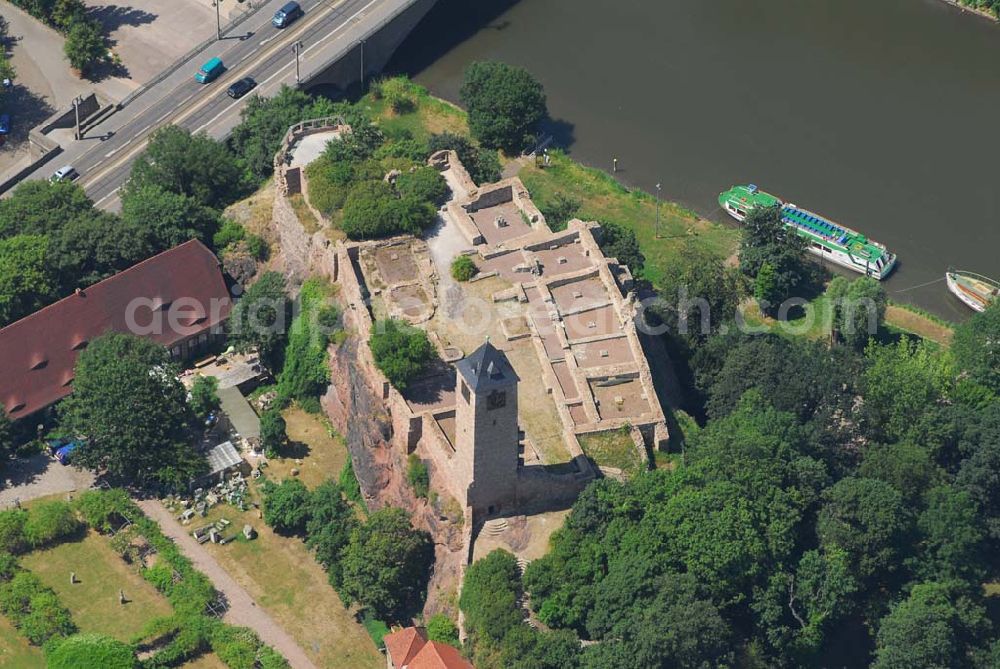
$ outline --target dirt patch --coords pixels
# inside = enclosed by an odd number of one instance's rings
[[[299,408],[292,408],[283,412],[286,421],[289,443],[283,453],[286,457],[270,458],[267,472],[270,479],[279,480],[290,476],[293,468],[299,471],[298,476],[308,487],[312,488],[331,478],[336,479],[347,458],[347,449],[341,437],[334,432],[325,416],[307,413]]]
[[[889,305],[886,310],[886,322],[891,325],[915,334],[938,343],[944,346],[949,346],[954,333],[951,328],[928,317],[896,305]]]

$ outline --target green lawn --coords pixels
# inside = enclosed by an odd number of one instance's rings
[[[522,168],[518,174],[530,192],[535,203],[544,212],[547,204],[558,194],[571,197],[581,204],[577,217],[583,220],[593,220],[616,223],[635,230],[646,261],[644,276],[655,285],[661,277],[668,264],[692,246],[705,248],[721,258],[729,257],[738,247],[739,230],[702,219],[679,205],[665,200],[660,203],[659,238],[656,237],[656,198],[642,191],[628,189],[605,172],[576,163],[559,151],[550,151],[551,165],[544,169],[531,165]]]
[[[414,113],[396,114],[384,98],[375,99],[370,93],[358,103],[361,107],[368,110],[387,134],[403,130],[409,131],[417,140],[425,140],[432,134],[447,132],[468,136],[469,132],[466,114],[463,110],[443,100],[433,97],[425,88],[407,81],[405,87],[416,104]]]
[[[71,613],[74,622],[82,632],[104,633],[126,642],[141,629],[150,619],[171,614],[172,610],[167,600],[111,549],[107,539],[90,530],[83,540],[65,542],[49,549],[35,551],[22,557],[21,564],[35,574],[57,593],[60,601]],[[119,603],[119,589],[123,590],[128,601],[125,605]],[[78,582],[71,586],[69,582],[70,572],[75,572]]]
[[[26,639],[14,628],[5,616],[0,615],[0,666],[4,669],[35,669],[44,666],[43,652],[40,648],[30,645]]]
[[[579,440],[582,449],[586,455],[600,466],[612,467],[629,474],[641,471],[644,467],[644,463],[633,442],[629,431],[622,429],[603,432],[580,435]]]

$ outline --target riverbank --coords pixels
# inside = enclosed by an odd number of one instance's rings
[[[996,14],[988,10],[981,9],[964,3],[959,0],[942,0],[946,3],[960,9],[964,12],[972,13],[995,22],[1000,21],[1000,17]]]

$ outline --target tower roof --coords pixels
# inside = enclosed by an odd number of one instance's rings
[[[457,367],[460,373],[472,390],[476,392],[492,388],[507,387],[517,383],[519,379],[505,354],[492,345],[487,338],[485,343],[471,354],[457,363]]]

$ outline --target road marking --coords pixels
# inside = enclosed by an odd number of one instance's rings
[[[263,40],[259,43],[259,46],[263,46],[276,39],[281,36],[281,32],[276,34],[270,37]]]
[[[121,187],[120,185],[113,190],[109,193],[95,202],[95,206],[99,205],[106,200],[113,197],[117,195]]]
[[[356,17],[362,14],[372,5],[383,0],[371,0],[349,19],[309,47],[303,50],[299,56],[302,57],[316,46],[333,36],[342,29],[351,25],[351,21]],[[200,126],[192,133],[195,134],[204,130],[226,114],[232,111],[234,107],[240,104],[243,100],[238,100],[225,108],[216,115]],[[281,66],[270,76],[258,84],[258,88],[262,88],[275,78],[282,75],[285,70],[291,67],[294,67],[294,63],[290,63]]]
[[[81,181],[81,185],[94,184],[117,167],[125,163],[134,155],[141,151],[148,142],[148,138],[140,138],[152,125],[151,123],[135,134],[132,141],[139,140],[128,152],[98,172],[89,174]],[[186,110],[179,110],[179,105],[175,105],[173,110],[162,117],[158,122],[173,113],[177,114],[171,123],[177,124],[191,117],[213,101],[213,96],[209,95]],[[314,20],[299,23],[295,32],[290,35],[282,33],[290,37],[297,37],[305,33],[309,29],[330,18],[331,14],[318,14]],[[258,55],[253,64],[258,64],[267,60],[280,51],[283,45],[278,45]],[[218,80],[222,86],[224,81],[234,81],[253,68],[249,66],[242,74],[237,73],[237,67],[230,70]],[[325,40],[347,26],[349,19],[318,41],[314,46]],[[224,114],[242,101],[235,101],[211,120],[209,124]],[[268,78],[268,82],[294,63],[290,63],[279,68],[275,74]],[[372,0],[353,16],[363,12],[371,5],[382,0]],[[206,124],[199,128],[196,132],[204,128]],[[337,7],[346,3],[340,2]],[[331,11],[336,8],[330,7]]]

